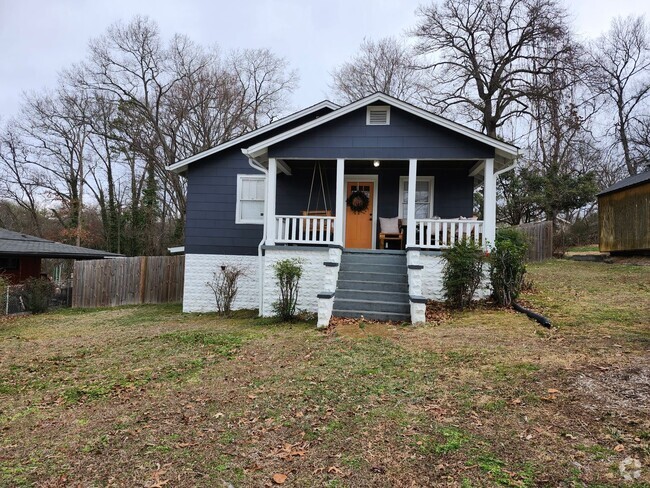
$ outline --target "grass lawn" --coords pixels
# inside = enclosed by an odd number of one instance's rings
[[[599,250],[599,245],[597,244],[592,244],[590,245],[576,246],[568,248],[567,251],[570,252],[580,253],[583,252],[598,252]]]
[[[524,301],[552,319],[557,328],[549,332],[519,313],[485,308],[454,314],[444,323],[419,327],[348,323],[324,334],[310,324],[278,324],[246,314],[227,320],[210,315],[183,315],[179,306],[150,306],[84,311],[72,310],[0,321],[0,486],[270,486],[285,479],[284,486],[617,486],[629,475],[639,487],[650,485],[650,267],[562,261],[529,266],[534,288]]]

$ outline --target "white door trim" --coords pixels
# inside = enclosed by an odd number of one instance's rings
[[[376,245],[377,223],[378,219],[377,214],[378,179],[378,174],[371,175],[365,174],[345,174],[344,179],[344,184],[345,190],[343,193],[343,199],[345,212],[343,212],[343,228],[344,234],[346,228],[347,206],[344,201],[347,199],[347,185],[349,182],[368,181],[372,182],[374,187],[373,193],[372,224],[372,250],[376,249]],[[345,248],[345,234],[343,237],[343,245]]]

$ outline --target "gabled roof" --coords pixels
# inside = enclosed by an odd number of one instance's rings
[[[264,126],[223,143],[212,148],[196,154],[190,157],[169,166],[165,169],[179,173],[186,171],[188,165],[194,162],[239,144],[260,135],[315,112],[327,108],[335,110],[340,107],[327,99],[323,101]]]
[[[265,153],[268,147],[326,123],[351,112],[377,102],[381,102],[398,108],[428,121],[495,148],[496,152],[506,160],[513,160],[518,156],[519,152],[517,147],[486,135],[445,118],[383,93],[378,92],[347,105],[319,118],[289,130],[242,150],[245,155],[252,158],[258,157]]]
[[[23,256],[36,256],[46,258],[92,259],[100,259],[106,257],[121,257],[122,255],[81,247],[64,244],[21,233],[10,231],[0,227],[0,255]]]
[[[646,182],[650,182],[650,170],[639,174],[631,176],[617,182],[611,186],[607,188],[597,195],[600,196],[620,190],[635,186],[642,184]]]

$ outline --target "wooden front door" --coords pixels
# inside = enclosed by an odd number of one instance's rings
[[[346,205],[345,248],[367,249],[371,249],[373,240],[372,232],[374,195],[374,183],[371,181],[351,181],[347,183],[346,201],[353,192],[360,191],[364,192],[370,201],[368,207],[365,211],[358,213],[353,212],[348,205]]]

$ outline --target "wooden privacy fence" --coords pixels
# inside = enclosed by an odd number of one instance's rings
[[[150,303],[170,303],[182,301],[184,277],[184,256],[141,256],[137,257],[80,261],[76,261],[74,267],[72,307],[85,308]]]
[[[514,226],[514,228],[522,232],[527,237],[528,243],[527,259],[530,261],[541,261],[552,258],[553,254],[553,227],[552,222],[548,221],[543,222],[529,223]]]

